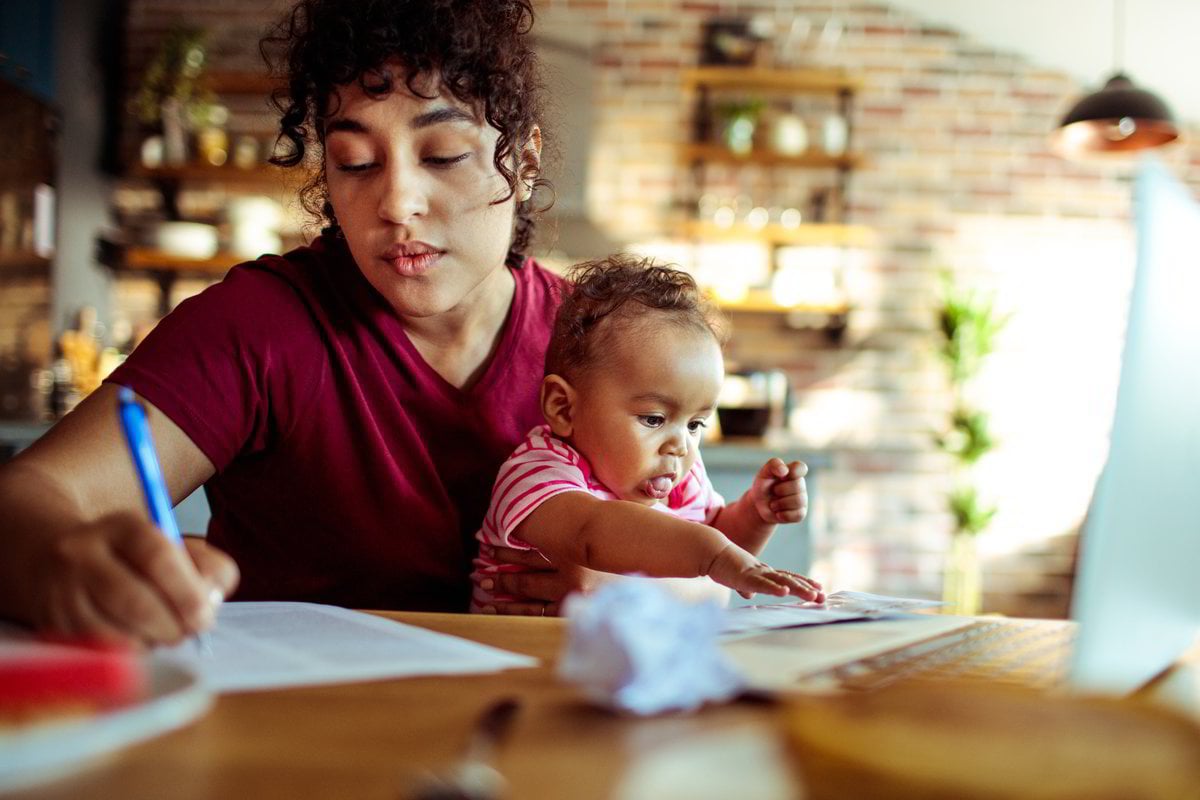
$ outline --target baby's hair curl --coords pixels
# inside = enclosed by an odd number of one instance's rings
[[[692,276],[682,270],[658,264],[650,258],[619,254],[575,265],[568,273],[568,286],[557,314],[545,365],[545,372],[573,380],[584,370],[600,364],[610,348],[605,347],[614,331],[644,320],[648,310],[664,312],[658,319],[665,319],[677,327],[710,334],[720,344],[724,344],[727,334],[724,320],[716,309],[702,294]]]

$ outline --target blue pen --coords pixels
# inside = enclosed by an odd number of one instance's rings
[[[181,548],[185,545],[173,511],[173,507],[156,453],[144,410],[133,391],[127,387],[120,387],[118,396],[120,421],[143,491],[152,521],[168,539]],[[211,652],[207,636],[201,633],[197,642],[202,652]]]

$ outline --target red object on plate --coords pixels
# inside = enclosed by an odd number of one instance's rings
[[[55,708],[90,708],[100,710],[129,704],[144,697],[148,689],[147,670],[137,650],[130,647],[105,645],[72,645],[31,640],[0,641],[0,716],[24,716]]]

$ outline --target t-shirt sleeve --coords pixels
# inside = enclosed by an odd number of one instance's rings
[[[177,424],[220,472],[237,457],[263,450],[273,437],[290,429],[290,420],[304,409],[296,406],[314,395],[315,384],[323,378],[325,361],[318,348],[308,347],[316,339],[306,306],[292,287],[275,274],[247,265],[234,268],[223,281],[184,301],[165,317],[107,380],[132,389]]]
[[[725,504],[725,500],[713,487],[707,475],[702,459],[698,453],[696,460],[685,479],[673,490],[668,498],[668,506],[681,518],[710,525]]]
[[[577,452],[559,440],[544,435],[532,434],[517,449],[501,467],[494,485],[489,508],[482,527],[484,538],[488,544],[528,549],[533,547],[513,535],[514,531],[534,510],[551,497],[570,491],[589,491],[585,465]]]

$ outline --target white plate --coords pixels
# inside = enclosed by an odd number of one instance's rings
[[[10,791],[61,777],[85,766],[104,754],[183,726],[203,715],[212,706],[212,696],[193,673],[175,664],[153,661],[149,664],[150,696],[136,705],[87,717],[62,719],[11,730],[0,730],[0,791]]]

